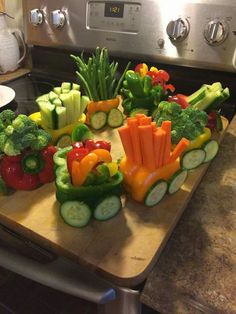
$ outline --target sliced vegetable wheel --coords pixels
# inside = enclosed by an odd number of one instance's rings
[[[171,194],[172,194],[178,191],[185,181],[187,177],[188,173],[188,171],[184,169],[184,170],[181,169],[175,173],[170,180],[168,189],[168,193]]]
[[[92,128],[96,130],[100,130],[101,129],[106,125],[107,121],[107,114],[105,112],[101,111],[96,111],[98,112],[93,113],[91,117],[90,118],[90,123]]]
[[[113,128],[115,128],[121,126],[123,123],[124,117],[122,113],[119,109],[115,108],[114,108],[110,110],[108,114],[107,121],[108,125]]]
[[[56,146],[59,148],[64,148],[70,146],[72,144],[72,140],[70,135],[68,134],[65,134],[61,135],[58,139],[56,143]]]
[[[91,211],[89,207],[84,202],[74,201],[66,201],[61,205],[60,209],[60,213],[65,222],[69,225],[75,227],[83,227],[87,225],[91,217]]]
[[[206,152],[203,149],[199,148],[195,148],[186,152],[185,152],[181,159],[181,164],[183,169],[190,170],[197,168],[200,165],[204,162],[206,156]]]
[[[94,211],[94,218],[98,220],[104,221],[109,219],[113,217],[118,213],[122,206],[120,197],[115,195],[110,195],[106,197],[97,204]]]
[[[205,142],[203,146],[202,147],[204,150],[206,154],[204,161],[204,163],[211,161],[216,155],[219,149],[219,145],[217,141],[215,140],[210,140],[206,142]]]
[[[153,184],[149,189],[146,194],[144,201],[145,205],[151,207],[159,203],[167,192],[168,186],[167,182],[163,180],[159,180]]]

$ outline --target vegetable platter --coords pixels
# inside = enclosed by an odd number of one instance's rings
[[[189,173],[188,177],[180,190],[176,193],[167,196],[157,205],[148,209],[144,204],[134,201],[130,198],[126,200],[124,207],[115,217],[105,222],[93,220],[84,228],[73,228],[65,223],[58,213],[58,203],[55,196],[55,184],[51,183],[32,191],[16,191],[13,195],[0,197],[0,218],[2,223],[47,248],[59,254],[69,257],[99,273],[116,284],[127,286],[133,286],[143,281],[155,262],[165,244],[208,167],[210,163],[206,163]],[[118,158],[123,154],[123,150],[118,133],[108,129],[101,132],[95,132],[94,140],[102,139],[112,142],[111,153],[114,159]],[[224,135],[228,124],[227,120],[222,117],[223,130],[212,135],[220,142]]]

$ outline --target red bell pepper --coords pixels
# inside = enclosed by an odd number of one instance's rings
[[[183,94],[175,94],[177,95],[170,96],[168,100],[172,102],[174,102],[178,103],[181,107],[182,109],[186,109],[189,105],[188,101],[187,100],[187,96]]]
[[[168,82],[170,77],[168,73],[166,71],[162,70],[157,70],[159,71],[149,71],[145,74],[152,78],[152,85],[161,85],[163,87],[163,91],[165,91],[169,89],[172,93],[175,89],[175,87],[171,84],[166,84],[166,82]]]
[[[50,182],[54,180],[54,171],[53,156],[56,151],[55,147],[50,145],[40,151],[26,150],[20,154],[16,156],[10,156],[4,155],[1,161],[1,170],[0,168],[1,175],[4,181],[8,187],[19,190],[32,190],[45,183]]]

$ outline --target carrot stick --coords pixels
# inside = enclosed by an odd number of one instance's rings
[[[189,140],[185,139],[187,138],[182,138],[176,146],[169,159],[169,163],[173,162],[175,160],[182,154],[189,144]]]
[[[151,122],[152,128],[154,133],[157,129],[157,127],[156,122]]]
[[[142,118],[147,116],[146,115],[141,113],[137,113],[135,116],[136,119],[137,117],[138,121]]]
[[[166,132],[161,128],[159,126],[153,135],[154,143],[154,148],[155,164],[155,168],[160,168],[162,165],[164,150],[164,144]]]
[[[123,145],[124,151],[128,160],[134,162],[135,158],[134,157],[134,152],[131,137],[130,131],[130,127],[128,126],[122,126],[124,127],[120,127],[118,130],[121,140],[121,141]]]
[[[169,161],[171,149],[171,121],[166,120],[168,121],[163,121],[161,127],[166,133],[166,137],[164,150],[163,161],[163,165],[167,164]]]
[[[150,125],[152,120],[151,117],[150,117],[144,116],[146,117],[140,117],[139,120],[139,125]]]
[[[142,154],[143,165],[150,170],[154,170],[155,168],[154,150],[153,139],[153,135],[152,126],[150,125],[143,125],[138,127],[140,139]]]
[[[133,147],[134,157],[134,161],[139,167],[142,163],[142,154],[140,140],[138,126],[138,122],[137,118],[128,118],[127,121],[127,123],[130,129],[131,138]]]

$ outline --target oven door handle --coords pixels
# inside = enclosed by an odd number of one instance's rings
[[[79,265],[73,262],[61,257],[47,264],[42,264],[29,258],[20,255],[7,249],[0,247],[0,266],[39,283],[63,292],[98,304],[104,304],[116,299],[116,292],[111,285],[96,275],[83,268]]]

